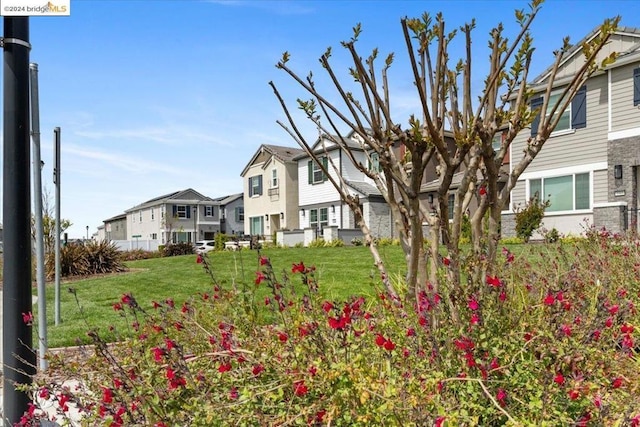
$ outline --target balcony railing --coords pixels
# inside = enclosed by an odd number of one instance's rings
[[[276,188],[269,188],[268,193],[269,196],[274,196],[279,195],[279,187],[274,187]]]

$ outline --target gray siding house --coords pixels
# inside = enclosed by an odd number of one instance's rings
[[[544,148],[521,176],[511,195],[512,206],[524,206],[531,196],[538,194],[551,203],[545,214],[543,227],[549,230],[554,228],[564,234],[581,234],[587,224],[607,228],[617,233],[631,228],[637,229],[638,188],[640,154],[640,29],[622,27],[612,35],[610,41],[600,54],[599,62],[614,51],[619,53],[618,60],[604,71],[593,75],[579,91],[557,127],[545,144]],[[584,61],[580,41],[572,48],[561,65],[556,79],[558,92]],[[519,162],[528,139],[537,129],[535,121],[531,128],[518,135],[511,147],[511,157],[514,163]],[[503,235],[513,235],[514,212],[504,212],[503,217]],[[534,90],[542,94],[549,76],[549,68],[532,82]],[[533,97],[531,108],[542,105],[542,97]],[[598,34],[596,29],[582,40],[590,40]]]
[[[125,213],[112,217],[103,221],[104,225],[105,238],[107,241],[120,240],[127,240],[127,224],[126,215]]]
[[[236,235],[243,234],[244,230],[244,197],[243,193],[239,193],[219,198],[213,200],[220,204],[220,210],[221,214],[220,223],[220,232],[229,235]]]

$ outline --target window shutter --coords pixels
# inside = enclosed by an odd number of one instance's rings
[[[633,89],[634,106],[640,105],[640,68],[635,68],[633,74]]]
[[[328,159],[327,157],[323,157],[322,160],[322,164],[323,162],[324,169],[328,171]],[[325,181],[329,178],[327,176],[323,171],[323,181]]]
[[[531,125],[531,136],[533,136],[537,135],[538,128],[540,121],[540,117],[542,112],[540,111],[536,116],[533,121]],[[531,111],[534,111],[536,109],[541,107],[543,103],[543,99],[544,98],[540,97],[538,98],[532,99],[530,105]]]
[[[262,195],[262,175],[259,175],[258,178],[258,186],[257,193],[258,195]]]
[[[176,217],[177,215],[177,207],[178,206],[174,205],[172,207],[172,213],[173,211],[172,217]]]
[[[586,128],[586,86],[582,86],[577,92],[572,102],[571,110],[572,118],[571,120],[573,129]]]
[[[235,217],[235,221],[238,222],[239,222],[239,207],[236,207],[234,210]]]
[[[187,219],[191,218],[191,207],[190,205],[186,205],[186,217]]]
[[[248,180],[248,185],[249,197],[252,197],[253,195],[253,187],[252,182],[253,180],[251,176]]]
[[[312,184],[313,182],[313,165],[312,160],[309,160],[308,163],[308,184]]]

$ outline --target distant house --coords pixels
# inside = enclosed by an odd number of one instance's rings
[[[121,240],[127,240],[127,219],[125,213],[112,217],[103,221],[104,225],[104,231],[106,241]]]
[[[259,235],[270,237],[276,232],[283,229],[295,229],[299,227],[298,208],[298,169],[295,157],[304,152],[300,149],[273,145],[262,144],[258,149],[241,173],[244,184],[244,234]]]
[[[340,229],[357,229],[352,211],[342,200],[339,193],[317,163],[305,152],[297,157],[299,182],[298,186],[299,216],[300,227],[314,229],[317,238],[323,237],[324,227],[334,226]],[[339,174],[343,177],[351,194],[359,197],[365,221],[375,237],[393,237],[393,223],[390,208],[372,180],[354,166],[347,158],[340,147],[327,136],[320,136],[311,148],[331,175]],[[346,143],[356,160],[372,169],[379,169],[376,154],[372,154],[371,162],[366,155],[358,135],[351,133],[345,137]],[[337,172],[331,165],[336,164]]]
[[[521,176],[511,195],[512,205],[523,205],[535,194],[550,202],[545,214],[544,227],[548,229],[556,228],[560,233],[582,233],[585,218],[590,224],[617,232],[629,229],[638,230],[640,163],[640,29],[622,27],[614,33],[596,61],[600,61],[614,51],[619,53],[618,59],[604,71],[594,74],[579,91],[540,153]],[[569,50],[558,71],[556,89],[550,95],[553,101],[573,74],[585,62],[581,50],[582,43],[598,35],[598,28]],[[533,80],[534,97],[531,102],[531,109],[540,108],[551,67]],[[528,139],[537,132],[537,119],[531,127],[517,136],[511,147],[512,156],[521,155],[526,148]],[[503,232],[513,233],[513,214],[503,214]]]
[[[244,198],[243,192],[231,195],[213,199],[219,203],[221,215],[220,222],[220,232],[229,235],[236,235],[244,233]]]
[[[216,233],[220,232],[221,224],[220,202],[205,196],[190,188],[160,196],[133,207],[125,211],[127,232],[126,240],[142,239],[147,240],[159,240],[159,244],[165,244],[171,242],[193,242],[203,239],[213,239]]]

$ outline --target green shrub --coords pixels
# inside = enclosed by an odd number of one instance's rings
[[[325,247],[342,247],[344,246],[344,242],[340,239],[334,239],[329,242],[325,242]]]
[[[546,243],[554,243],[558,242],[560,238],[560,234],[556,228],[555,227],[550,230],[543,233],[544,239]]]
[[[164,257],[176,256],[192,254],[194,253],[194,248],[192,244],[187,242],[180,242],[178,243],[167,244],[164,248],[162,253]]]
[[[121,251],[120,254],[122,261],[133,261],[137,260],[157,258],[162,256],[162,252],[160,250],[154,251],[148,251],[141,249],[136,249],[128,251]]]
[[[504,238],[501,238],[500,242],[504,245],[509,245],[520,244],[524,243],[524,240],[522,238],[518,237],[508,237]]]
[[[81,244],[72,243],[62,247],[60,251],[60,274],[62,277],[77,276],[86,276],[88,275],[120,272],[125,270],[121,253],[118,250],[114,244],[106,241],[88,241]],[[55,253],[47,254],[45,267],[46,273],[46,277],[50,280],[54,278],[55,274]]]
[[[360,238],[354,238],[351,240],[351,244],[354,246],[362,246],[364,243],[362,239]]]
[[[445,281],[437,294],[427,288],[413,301],[397,300],[382,292],[365,297],[357,295],[345,300],[325,300],[319,295],[316,268],[299,263],[280,276],[267,258],[259,258],[253,289],[222,288],[217,285],[177,307],[171,299],[143,304],[127,293],[113,307],[130,321],[136,337],[109,348],[94,331],[94,356],[76,364],[54,357],[49,362],[68,378],[83,378],[83,389],[65,389],[60,385],[34,382],[31,392],[75,402],[86,411],[86,425],[187,425],[191,426],[274,425],[392,426],[473,425],[637,425],[640,421],[640,377],[638,366],[637,326],[640,322],[640,247],[604,230],[591,229],[575,246],[530,245],[528,258],[516,256],[506,248],[486,284],[450,289]],[[457,291],[457,321],[439,295]],[[27,422],[39,416],[38,410],[28,413]]]
[[[326,245],[325,240],[322,238],[318,238],[313,240],[309,243],[308,247],[314,247],[316,248],[321,247],[325,247]]]
[[[216,250],[220,251],[225,249],[225,243],[231,239],[229,236],[223,233],[220,233],[216,234],[214,239],[215,243],[215,250]]]
[[[526,244],[534,233],[540,226],[544,217],[545,209],[550,205],[550,201],[540,202],[537,196],[535,196],[530,198],[524,208],[517,207],[515,210],[515,218],[516,224],[515,228],[517,236],[523,239]]]

